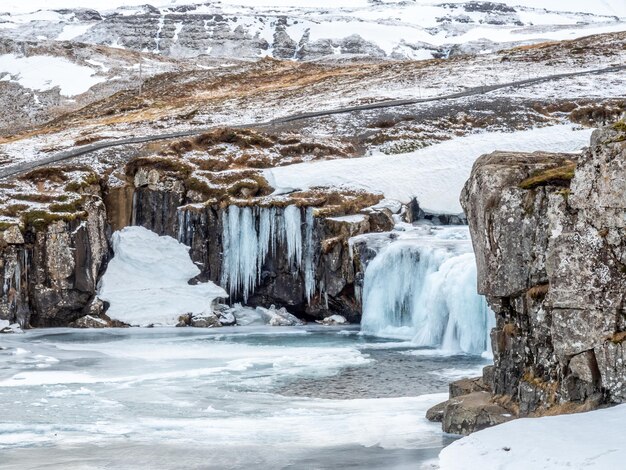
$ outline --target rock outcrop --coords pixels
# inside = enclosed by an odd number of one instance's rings
[[[15,225],[3,231],[3,241],[0,253],[0,272],[4,280],[0,305],[0,318],[18,322],[21,326],[64,326],[89,313],[90,304],[94,298],[97,280],[108,256],[108,243],[106,235],[105,206],[98,198],[87,199],[79,213],[69,216],[31,212],[23,233]]]
[[[73,326],[78,327],[119,326],[106,316],[108,304],[96,300],[97,284],[111,257],[110,242],[112,233],[130,225],[142,226],[160,235],[168,235],[189,246],[191,259],[201,270],[191,283],[211,281],[230,289],[230,303],[242,302],[254,307],[277,306],[276,312],[286,308],[301,318],[321,320],[338,313],[350,321],[358,323],[361,311],[355,288],[358,273],[348,245],[349,238],[367,232],[389,230],[393,227],[392,212],[385,207],[376,207],[382,196],[359,191],[320,189],[277,196],[259,171],[254,169],[214,172],[199,169],[176,154],[137,158],[100,176],[85,166],[42,167],[22,175],[7,188],[8,197],[3,208],[4,219],[0,223],[0,273],[4,280],[0,301],[0,318],[27,327]],[[225,268],[225,258],[234,237],[243,254]],[[262,218],[265,222],[265,253],[244,251],[243,244],[261,246]],[[232,212],[250,215],[251,224],[238,217],[236,226],[224,227]],[[218,321],[209,317],[194,319],[196,326],[213,326]],[[241,290],[244,270],[246,274],[246,291]],[[236,271],[234,278],[224,275]]]
[[[160,235],[169,235],[191,247],[190,257],[202,270],[199,280],[223,283],[224,224],[230,206],[253,207],[257,211],[272,209],[272,217],[284,218],[284,208],[290,205],[299,208],[301,225],[301,239],[305,244],[308,235],[313,248],[310,261],[316,286],[311,298],[307,299],[305,269],[296,270],[286,254],[288,249],[286,241],[277,240],[275,250],[270,250],[260,268],[260,279],[247,299],[239,292],[231,293],[230,302],[244,302],[252,306],[265,306],[273,304],[286,308],[303,317],[321,320],[335,313],[342,315],[352,322],[359,322],[361,310],[354,289],[356,272],[348,244],[349,238],[366,232],[389,230],[394,226],[390,210],[366,208],[380,201],[380,196],[334,192],[320,193],[295,193],[288,198],[247,198],[242,195],[235,197],[208,197],[197,192],[194,185],[177,170],[158,170],[139,167],[129,183],[134,189],[131,220],[133,225],[143,226]],[[366,209],[365,213],[352,217],[341,217],[347,212]],[[307,220],[307,208],[313,209],[311,220]]]
[[[507,402],[509,410],[520,416],[531,416],[589,409],[626,400],[626,369],[624,363],[626,272],[626,126],[623,122],[594,132],[589,150],[581,157],[546,153],[518,154],[497,152],[480,158],[475,165],[461,197],[468,218],[478,265],[478,291],[485,295],[497,318],[497,324],[491,333],[495,367],[486,369],[483,379],[494,395]],[[458,411],[449,407],[442,418],[444,422],[456,419],[444,415]]]

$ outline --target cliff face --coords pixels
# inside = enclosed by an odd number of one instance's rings
[[[623,342],[626,337],[626,322],[624,306],[626,294],[626,128],[623,123],[595,131],[589,150],[581,157],[541,153],[527,154],[495,153],[481,157],[475,164],[461,198],[468,218],[478,265],[478,290],[485,295],[497,318],[497,325],[492,332],[494,367],[486,370],[483,379],[496,396],[502,396],[520,416],[588,409],[606,403],[619,403],[626,400],[626,372]]]
[[[3,232],[0,244],[0,272],[4,280],[0,302],[0,318],[18,322],[23,326],[65,326],[87,313],[95,313],[90,310],[99,274],[105,265],[108,255],[108,243],[106,233],[105,206],[97,197],[86,201],[81,212],[72,217],[60,218],[45,224],[40,220],[30,225],[23,234],[15,225]]]
[[[287,254],[288,247],[284,240],[276,240],[276,250],[270,250],[261,266],[259,282],[246,300],[239,292],[231,292],[230,302],[244,302],[253,306],[280,305],[299,315],[322,319],[337,312],[351,321],[359,321],[361,312],[354,290],[356,271],[348,246],[348,238],[367,232],[390,230],[393,226],[392,213],[387,210],[370,211],[354,219],[340,217],[348,213],[357,212],[379,201],[380,197],[366,194],[333,193],[321,194],[295,193],[290,197],[268,198],[245,198],[209,199],[187,187],[190,182],[182,180],[176,172],[153,171],[147,179],[143,170],[139,170],[130,184],[134,191],[116,190],[117,194],[132,194],[132,210],[125,223],[142,226],[161,235],[169,235],[191,247],[190,256],[201,269],[200,279],[212,281],[225,286],[224,279],[224,223],[228,218],[229,206],[249,207],[253,209],[256,228],[260,232],[262,210],[271,210],[272,219],[283,220],[286,206],[298,207],[304,263],[307,256],[307,240],[311,247],[309,264],[316,285],[310,299],[307,298],[306,269],[295,269]],[[307,216],[310,207],[312,216]],[[116,206],[125,205],[117,201]]]
[[[353,217],[343,216],[360,212],[380,201],[381,196],[355,191],[314,190],[275,197],[267,196],[271,192],[258,177],[245,178],[239,173],[223,185],[206,183],[190,177],[187,166],[148,158],[133,162],[113,175],[99,177],[92,173],[68,183],[68,176],[75,168],[44,169],[19,177],[24,180],[37,179],[31,184],[47,189],[44,194],[16,194],[32,204],[12,205],[19,219],[3,222],[0,228],[0,273],[4,281],[0,295],[0,319],[18,323],[24,327],[70,326],[79,319],[77,327],[94,317],[107,321],[106,306],[96,298],[97,284],[111,256],[109,240],[113,232],[130,225],[143,226],[160,235],[168,235],[189,246],[191,259],[202,269],[197,281],[211,281],[228,287],[234,277],[236,285],[243,274],[254,272],[254,289],[242,293],[239,284],[231,288],[230,302],[244,302],[249,305],[285,307],[299,316],[321,319],[338,312],[353,322],[360,319],[360,307],[355,291],[356,269],[348,245],[349,238],[366,232],[389,230],[393,227],[392,213],[387,209],[372,209]],[[224,222],[234,219],[228,211],[250,215],[251,224],[228,228],[237,244],[246,233],[246,242],[261,246],[262,226],[265,222],[267,256],[248,255],[225,269],[227,251]],[[238,275],[225,276],[236,270]],[[287,232],[294,235],[287,241]]]

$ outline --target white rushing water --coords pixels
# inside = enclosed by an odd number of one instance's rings
[[[489,350],[489,332],[494,318],[483,297],[477,294],[476,266],[467,227],[415,227],[400,235],[398,240],[385,243],[378,247],[379,253],[368,265],[365,274],[362,298],[363,307],[362,332],[371,335],[409,340],[417,345],[476,354]],[[371,240],[380,242],[381,236],[373,236]]]
[[[268,256],[284,256],[292,269],[295,276],[304,272],[307,301],[311,298],[315,290],[313,229],[314,225],[313,209],[307,209],[304,222],[302,218],[302,209],[292,205],[284,208],[242,207],[232,205],[223,211],[223,233],[222,237],[224,253],[222,271],[221,285],[227,288],[232,298],[241,294],[245,303],[260,281],[263,266]]]

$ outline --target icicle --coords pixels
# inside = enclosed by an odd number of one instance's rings
[[[269,253],[275,256],[279,256],[278,249],[279,245],[284,248],[287,261],[294,270],[294,275],[304,271],[305,288],[307,300],[311,298],[315,290],[313,227],[314,223],[313,210],[309,209],[306,214],[305,243],[303,247],[302,220],[301,210],[295,206],[289,206],[282,210],[274,208],[240,208],[233,205],[222,211],[222,231],[223,255],[221,284],[228,289],[233,299],[240,293],[245,302],[261,280],[262,269]]]
[[[243,294],[244,302],[247,302],[249,293],[253,291],[256,285],[259,244],[259,240],[257,235],[255,219],[252,209],[247,207],[240,210],[240,216],[239,227],[240,225],[239,248],[240,253],[238,257],[239,265],[239,274],[238,278],[241,286],[237,285],[237,288],[241,287]]]
[[[259,216],[259,226],[257,262],[257,284],[261,279],[261,271],[269,250],[271,241],[273,245],[274,227],[273,225],[274,221],[272,214],[271,209],[261,208]]]
[[[15,289],[18,293],[20,292],[21,284],[21,271],[20,262],[16,261],[14,276],[14,279]]]
[[[184,211],[179,208],[178,207],[177,214],[178,231],[177,240],[181,243],[185,243],[184,233],[185,221],[185,211]]]
[[[271,244],[270,249],[272,255],[277,255],[277,245],[279,237],[279,217],[276,207],[271,207],[273,208],[265,209],[269,212],[270,230],[270,242]]]
[[[302,231],[301,212],[298,207],[292,205],[285,208],[284,213],[284,229],[287,251],[288,260],[291,266],[298,268],[300,268],[302,263]]]
[[[306,211],[305,234],[305,240],[304,271],[305,291],[308,304],[309,303],[315,291],[314,251],[313,235],[314,227],[314,219],[313,208],[309,207]]]
[[[222,232],[222,247],[223,251],[222,256],[222,268],[220,285],[225,288],[231,286],[230,275],[232,269],[230,261],[231,252],[230,243],[230,228],[229,219],[230,207],[223,210],[221,214]],[[233,291],[229,287],[229,291],[231,295]]]
[[[239,220],[240,222],[240,208],[237,206],[230,206],[228,212],[228,227],[230,242],[228,262],[230,281],[229,287],[231,296],[238,291],[240,284],[240,262],[239,262],[241,243],[241,239],[244,235],[240,233]]]

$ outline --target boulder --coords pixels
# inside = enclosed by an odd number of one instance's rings
[[[22,333],[22,331],[19,324],[15,323],[12,324],[8,321],[4,320],[0,320],[0,334],[5,334]]]
[[[326,326],[337,325],[344,325],[348,324],[348,322],[345,317],[344,317],[340,315],[332,315],[330,316],[325,318],[321,321],[316,322]]]
[[[442,428],[444,432],[453,434],[468,435],[473,432],[506,422],[513,419],[513,415],[507,410],[493,401],[490,392],[474,392],[467,395],[464,395],[448,400],[443,407],[442,422]]]
[[[426,419],[432,422],[442,422],[443,418],[444,410],[447,404],[447,401],[438,404],[430,408],[426,413]]]
[[[221,327],[222,325],[220,319],[218,315],[212,312],[208,313],[204,313],[196,316],[192,316],[190,322],[190,326],[198,328],[208,328]]]
[[[71,323],[69,326],[73,328],[106,328],[111,326],[107,320],[98,317],[87,315],[82,317]]]
[[[455,398],[459,396],[466,395],[475,392],[490,391],[488,386],[484,383],[482,376],[477,378],[470,378],[458,380],[449,384],[449,394],[450,398]]]
[[[272,306],[268,309],[261,307],[256,307],[258,312],[265,316],[268,325],[273,326],[292,326],[303,325],[304,323],[296,317],[290,313],[283,307],[277,310],[274,305],[270,305]]]

